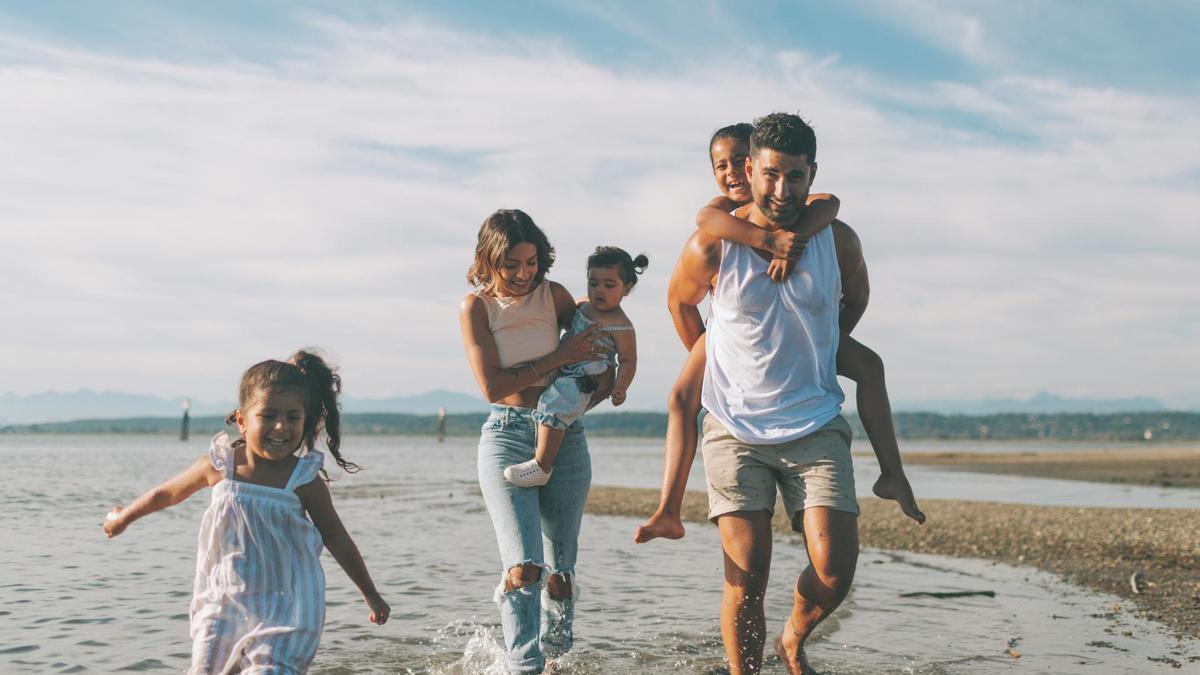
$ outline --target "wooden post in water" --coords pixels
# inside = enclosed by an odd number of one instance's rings
[[[444,442],[446,422],[446,409],[443,407],[439,407],[437,414],[436,429],[437,439],[439,443]]]
[[[190,399],[185,398],[182,405],[183,409],[180,436],[180,441],[187,441],[189,436],[189,421]]]

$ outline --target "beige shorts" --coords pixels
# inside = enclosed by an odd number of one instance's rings
[[[839,415],[812,434],[786,443],[767,445],[748,444],[736,439],[712,414],[704,417],[702,451],[709,498],[709,518],[715,521],[718,516],[739,511],[765,511],[774,514],[777,485],[794,530],[802,532],[802,511],[814,507],[823,507],[859,515],[850,450],[851,431],[847,422]]]

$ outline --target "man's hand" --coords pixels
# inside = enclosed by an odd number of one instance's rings
[[[618,385],[613,387],[610,399],[613,406],[620,406],[626,400],[626,389],[622,386]]]

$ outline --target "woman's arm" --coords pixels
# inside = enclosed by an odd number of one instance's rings
[[[371,610],[370,621],[381,625],[386,622],[390,614],[390,608],[377,591],[358,548],[345,528],[332,503],[332,498],[324,480],[316,479],[296,490],[310,518],[322,536],[325,546],[360,591]]]
[[[565,342],[555,351],[532,362],[509,368],[501,368],[494,337],[488,325],[487,312],[484,300],[469,293],[460,305],[460,321],[468,362],[484,396],[490,402],[496,402],[524,389],[536,385],[542,376],[564,365],[591,357],[592,351],[591,341],[598,333],[598,326],[594,326]],[[556,310],[559,301],[556,296]],[[572,301],[571,312],[575,309]]]
[[[125,507],[116,507],[108,515],[102,527],[109,538],[119,535],[133,522],[147,515],[180,503],[202,488],[210,486],[221,480],[220,474],[213,468],[207,452],[179,474],[150,490]]]
[[[618,365],[611,394],[612,405],[619,406],[625,401],[628,389],[635,375],[637,360],[635,330],[623,330],[612,333],[616,347]]]

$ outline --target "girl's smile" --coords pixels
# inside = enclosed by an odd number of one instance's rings
[[[245,411],[239,410],[237,416],[237,424],[246,441],[248,452],[267,460],[281,460],[296,452],[303,439],[305,416],[305,397],[298,389],[290,388],[263,391]]]
[[[752,199],[751,186],[745,172],[745,164],[749,154],[749,146],[743,141],[732,138],[719,138],[710,147],[710,158],[712,162],[714,177],[721,192],[735,202],[744,203]]]

